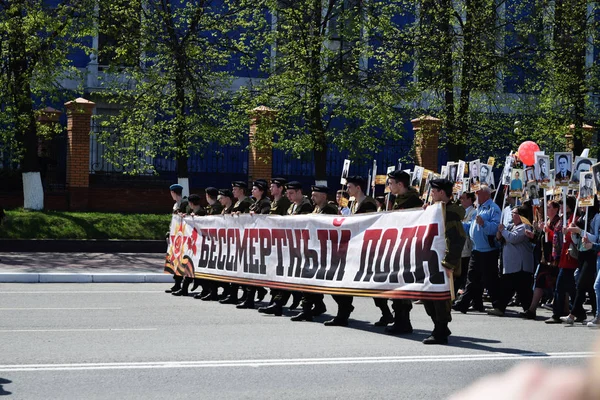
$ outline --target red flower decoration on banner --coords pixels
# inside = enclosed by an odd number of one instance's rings
[[[196,228],[194,228],[190,237],[187,237],[187,245],[188,249],[190,249],[194,255],[196,255],[197,249],[196,243],[198,236],[198,232]]]

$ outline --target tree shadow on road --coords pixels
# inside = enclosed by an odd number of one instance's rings
[[[5,390],[3,386],[4,385],[10,383],[12,383],[12,381],[2,378],[0,378],[0,396],[7,396],[13,394],[10,392]]]

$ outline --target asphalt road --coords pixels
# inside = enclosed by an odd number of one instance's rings
[[[524,360],[551,365],[586,366],[599,331],[582,326],[545,325],[541,320],[550,313],[542,310],[536,322],[507,317],[499,318],[477,313],[463,315],[455,312],[450,328],[453,332],[448,346],[425,346],[420,341],[429,334],[432,325],[422,306],[416,305],[411,313],[415,334],[405,337],[390,336],[370,324],[378,319],[378,312],[371,299],[356,299],[351,327],[326,327],[321,324],[328,316],[319,317],[315,322],[293,322],[284,317],[265,316],[251,310],[237,310],[234,306],[171,296],[163,292],[166,284],[0,284],[0,396],[16,399],[266,399],[435,399],[444,398],[482,376],[503,371]],[[335,303],[326,295],[329,313],[335,312]]]

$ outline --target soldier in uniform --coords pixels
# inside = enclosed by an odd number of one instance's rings
[[[218,189],[211,187],[205,188],[205,194],[207,205],[205,209],[206,215],[220,215],[224,208],[218,200],[219,193]],[[196,299],[200,299],[204,301],[219,301],[218,292],[218,287],[223,286],[220,282],[212,280],[202,280],[203,291],[193,297]]]
[[[207,215],[220,215],[223,209],[223,207],[218,200],[219,191],[213,187],[209,187],[205,189],[205,195],[207,203],[206,212]]]
[[[243,181],[233,181],[231,192],[236,200],[230,213],[242,214],[240,213],[249,213],[253,202],[246,194],[247,188],[247,183]],[[245,287],[237,284],[230,283],[229,288],[229,295],[224,299],[220,301],[223,304],[234,304],[239,305],[245,302],[247,297]],[[240,286],[243,291],[242,297],[238,299],[238,293]]]
[[[271,206],[270,200],[266,195],[268,183],[267,180],[259,179],[253,182],[252,195],[254,198],[254,202],[250,207],[249,212],[252,214],[269,214]],[[242,309],[250,308],[253,309],[255,305],[254,300],[255,296],[258,290],[258,301],[262,301],[267,292],[263,287],[247,286],[246,289],[246,300],[237,305],[237,308]]]
[[[228,189],[221,189],[217,192],[219,193],[218,200],[222,208],[221,215],[232,214],[234,205],[233,200],[234,199],[232,191]]]
[[[174,184],[169,187],[170,191],[170,195],[175,202],[172,208],[172,214],[185,213],[187,208],[188,203],[187,198],[182,196],[183,186],[179,184]],[[169,289],[165,290],[166,293],[174,293],[180,291],[183,277],[174,274],[173,277],[174,281],[174,285]],[[167,232],[166,237],[168,245],[170,232]]]
[[[194,296],[194,298],[202,297],[209,293],[208,285],[208,281],[204,279],[193,278],[193,284],[192,289],[188,292],[189,282],[188,284],[190,278],[185,277],[183,282],[182,291],[174,292],[173,295],[180,296],[187,296],[191,290],[192,293],[200,286],[202,286],[202,291]],[[202,206],[201,197],[196,194],[191,194],[188,198],[188,205],[186,210],[186,214],[193,216],[206,216],[206,209]]]
[[[291,318],[292,321],[312,321],[313,317],[321,315],[327,310],[322,298],[324,298],[323,294],[311,293],[303,293],[302,302],[302,312],[299,314]],[[315,204],[313,212],[315,214],[324,214],[337,215],[338,211],[336,206],[328,203],[327,196],[329,189],[327,186],[312,186],[312,194],[311,198],[314,204]]]
[[[270,214],[275,215],[287,215],[288,210],[291,205],[290,201],[285,193],[285,187],[287,180],[283,178],[273,178],[271,181],[270,191],[273,198],[271,205]]]
[[[233,195],[236,200],[233,208],[232,213],[249,213],[251,207],[253,203],[252,199],[247,196],[247,183],[242,181],[233,181],[232,184],[232,191]]]
[[[367,187],[366,179],[361,176],[352,176],[347,178],[347,187],[349,195],[355,197],[349,206],[351,214],[359,214],[373,212],[377,212],[377,203],[372,197],[365,195],[363,188]],[[325,322],[324,325],[329,326],[347,326],[349,317],[354,308],[352,305],[353,297],[345,295],[334,295],[332,296],[338,305],[338,311],[336,317],[331,320]],[[387,299],[382,299],[374,298],[374,302],[382,310],[382,316],[378,324],[382,321],[392,321],[393,317],[387,305]]]
[[[390,191],[395,197],[392,209],[399,210],[422,207],[423,203],[419,196],[418,192],[414,187],[410,186],[410,174],[400,170],[396,170],[388,174]],[[408,299],[393,299],[392,304],[395,313],[393,326],[386,328],[386,332],[394,334],[401,334],[412,333],[413,329],[410,320],[410,312],[412,308],[412,301]]]
[[[445,203],[445,231],[446,249],[443,259],[441,263],[447,275],[449,280],[452,279],[452,271],[460,265],[462,250],[467,237],[462,222],[465,213],[464,209],[452,200],[452,193],[453,183],[445,179],[436,179],[431,181],[431,195],[434,202],[441,202]],[[431,318],[434,323],[434,328],[430,336],[422,341],[425,344],[448,344],[448,336],[452,333],[448,328],[448,324],[451,320],[451,300],[422,300],[427,313]]]
[[[312,212],[313,208],[310,202],[303,194],[301,182],[293,181],[286,184],[287,189],[286,194],[291,205],[289,207],[287,211],[287,215],[293,215],[308,214]],[[272,304],[267,307],[263,307],[258,310],[261,313],[272,315],[281,316],[282,314],[282,309],[289,299],[291,295],[294,295],[294,301],[290,309],[291,310],[295,308],[299,303],[301,298],[301,294],[285,290],[278,290],[272,303]]]

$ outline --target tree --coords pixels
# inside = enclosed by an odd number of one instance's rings
[[[342,150],[348,150],[353,160],[364,158],[367,151],[377,150],[388,138],[400,138],[403,123],[398,106],[403,95],[402,77],[393,62],[407,63],[410,55],[403,51],[403,57],[391,56],[392,43],[396,47],[401,28],[392,18],[398,13],[394,2],[368,2],[356,0],[264,0],[261,4],[266,8],[266,18],[261,21],[262,27],[272,25],[274,29],[261,29],[262,34],[255,37],[253,42],[254,48],[263,51],[263,57],[256,59],[267,77],[257,82],[253,82],[238,93],[236,110],[238,120],[245,121],[245,111],[263,104],[277,111],[274,121],[262,126],[257,146],[270,145],[298,156],[313,153],[315,168],[315,179],[320,180],[326,178],[326,164],[328,148],[333,145]]]
[[[97,93],[109,101],[123,106],[116,116],[100,116],[104,128],[98,138],[110,149],[106,156],[111,162],[131,174],[154,171],[153,161],[156,157],[175,158],[178,178],[188,192],[188,158],[192,151],[202,151],[206,144],[212,142],[227,144],[236,141],[240,132],[225,129],[223,123],[230,101],[231,73],[226,70],[234,55],[243,51],[246,20],[254,11],[250,1],[193,1],[179,2],[151,0],[145,1],[138,0],[103,2],[99,27],[102,34],[112,39],[103,49],[111,58],[110,79],[105,82],[106,91]],[[99,57],[108,58],[102,52]]]
[[[90,25],[88,17],[93,9],[93,2],[86,0],[73,0],[61,2],[54,7],[41,0],[1,0],[0,5],[0,88],[0,139],[4,148],[14,154],[15,161],[19,162],[22,173],[25,209],[43,209],[44,196],[37,152],[38,138],[40,127],[36,121],[36,110],[59,98],[64,91],[59,85],[62,80],[77,74],[76,70],[71,66],[67,57],[70,52],[79,47],[83,47],[82,38],[89,33],[86,27]]]

